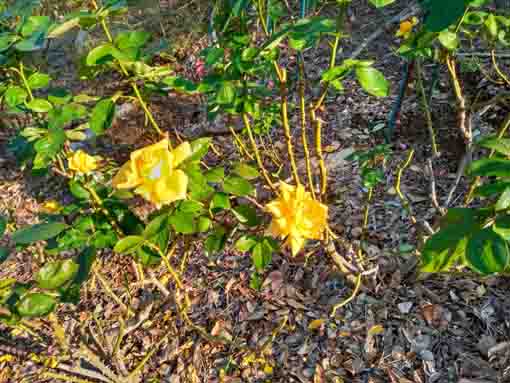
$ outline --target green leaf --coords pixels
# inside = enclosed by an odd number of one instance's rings
[[[494,225],[493,228],[494,231],[507,241],[509,241],[510,239],[510,215],[503,215],[498,217],[497,217]]]
[[[223,48],[213,47],[209,47],[211,48],[206,48],[203,53],[205,53],[205,64],[208,66],[212,66],[217,63],[223,58],[224,54],[224,50]]]
[[[114,58],[121,60],[123,60],[126,58],[122,52],[110,43],[106,43],[98,46],[91,50],[87,56],[86,61],[86,66],[93,66],[105,62]]]
[[[395,0],[369,0],[371,4],[378,8],[384,7],[391,4],[395,2]]]
[[[266,240],[261,241],[263,242],[259,242],[252,248],[252,261],[255,268],[258,272],[262,271],[271,263],[272,257],[273,249]]]
[[[190,157],[186,159],[187,163],[191,162],[195,162],[200,160],[207,154],[211,142],[211,138],[209,137],[204,137],[195,140],[190,143],[192,153]]]
[[[53,107],[51,103],[44,99],[36,98],[26,104],[27,107],[31,110],[38,113],[45,113],[50,111]]]
[[[491,37],[496,38],[498,34],[498,30],[499,30],[498,24],[494,14],[490,13],[486,19],[484,23],[485,26],[488,32]]]
[[[465,251],[467,241],[467,237],[461,237],[459,238],[453,227],[449,227],[449,228],[441,230],[428,239],[422,251],[421,264],[421,271],[426,272],[438,272],[447,271],[449,268],[462,259]]]
[[[17,35],[9,33],[2,33],[4,34],[0,34],[0,52],[3,52],[10,48],[15,42],[19,40],[19,38]]]
[[[469,25],[479,25],[483,24],[489,13],[485,12],[475,11],[477,12],[468,12],[464,18],[462,23]]]
[[[31,36],[15,44],[15,50],[22,52],[31,52],[43,49],[45,45],[45,36],[44,32],[36,32]]]
[[[78,182],[72,179],[69,183],[69,188],[73,196],[74,196],[79,199],[89,199],[90,195],[90,193]]]
[[[0,216],[0,237],[2,237],[5,233],[7,226],[7,218],[1,215]]]
[[[463,16],[465,9],[465,0],[450,0],[446,1],[442,0],[429,0],[423,4],[428,11],[425,20],[425,27],[428,31],[439,32],[454,24],[459,19]]]
[[[468,170],[470,175],[475,176],[488,176],[510,177],[510,161],[505,159],[497,158],[485,158],[472,162]]]
[[[447,214],[442,218],[440,230],[427,240],[422,251],[422,265],[421,270],[425,272],[436,272],[445,271],[454,264],[462,259],[464,254],[468,238],[471,234],[479,229],[480,220],[484,217],[478,217],[479,212],[473,209],[464,209],[458,208],[456,209],[449,209]]]
[[[204,212],[204,205],[201,203],[197,201],[193,200],[184,200],[180,202],[178,209],[179,211],[187,213],[193,213],[194,216],[196,216],[203,212]]]
[[[209,218],[205,216],[200,216],[198,220],[197,227],[197,231],[202,233],[208,231],[212,225],[212,220]]]
[[[97,103],[91,113],[89,124],[90,129],[97,135],[101,134],[110,127],[114,117],[115,111],[115,104],[111,98],[107,98],[102,100]]]
[[[226,240],[226,230],[222,226],[218,226],[212,234],[205,240],[204,245],[205,250],[207,255],[211,255],[220,252],[223,248],[225,244]]]
[[[72,94],[67,90],[63,88],[51,88],[48,95],[48,100],[55,105],[62,105],[67,103],[71,101],[72,97]]]
[[[492,183],[483,185],[475,189],[475,196],[488,197],[504,192],[507,188],[510,188],[510,182],[508,181],[499,181]]]
[[[234,102],[235,96],[236,94],[234,85],[230,82],[226,81],[223,81],[218,91],[216,98],[216,102],[220,105],[226,105],[231,104]]]
[[[446,48],[450,50],[454,50],[458,47],[459,43],[458,37],[456,33],[445,30],[438,34],[438,39],[442,45]]]
[[[232,194],[238,196],[244,196],[252,194],[254,190],[254,188],[248,181],[243,178],[235,176],[230,176],[225,179],[223,186],[223,190],[227,193]]]
[[[143,31],[132,31],[128,32],[123,32],[116,36],[115,40],[115,44],[120,50],[125,51],[129,49],[137,49],[143,47],[147,43],[150,38],[150,33]]]
[[[58,235],[68,227],[65,223],[55,222],[50,222],[44,223],[37,224],[15,231],[12,236],[12,240],[17,244],[29,244],[35,242],[52,238]]]
[[[47,289],[55,289],[63,285],[74,278],[78,271],[79,265],[71,259],[66,259],[68,260],[59,261],[45,264],[39,271],[36,276],[36,279],[40,288]]]
[[[146,239],[153,237],[163,230],[167,228],[169,223],[168,220],[168,215],[166,214],[162,214],[153,219],[146,227],[143,233],[143,237]]]
[[[44,316],[48,314],[54,310],[56,305],[56,301],[54,297],[47,294],[41,293],[30,293],[25,296],[17,303],[16,308],[19,314],[23,317],[39,317]]]
[[[256,272],[252,272],[251,274],[250,281],[250,285],[249,283],[250,288],[254,289],[254,290],[258,291],[262,288],[263,282],[260,275]]]
[[[223,167],[218,167],[211,169],[205,173],[205,176],[208,182],[218,183],[222,182],[225,176],[225,172]]]
[[[245,163],[240,162],[236,164],[233,170],[235,173],[244,178],[250,180],[257,178],[259,175],[258,169],[254,167]]]
[[[28,93],[22,88],[18,86],[12,86],[7,89],[7,90],[4,94],[4,99],[6,103],[9,107],[13,108],[21,104],[25,101],[28,96]]]
[[[257,48],[253,47],[247,47],[249,48],[245,48],[242,52],[241,57],[242,60],[247,62],[251,61],[256,57],[259,52],[259,51]],[[223,57],[223,53],[222,51],[222,55]]]
[[[501,195],[498,200],[495,206],[496,211],[498,211],[506,209],[510,206],[510,188],[507,188]]]
[[[10,253],[9,249],[3,246],[0,246],[0,264],[4,262],[8,257]]]
[[[128,254],[132,253],[142,246],[144,239],[144,237],[132,235],[134,236],[127,236],[118,241],[114,248],[114,251],[121,254]]]
[[[243,252],[247,252],[251,250],[258,242],[257,238],[255,236],[251,235],[243,235],[237,240],[235,244],[235,248],[239,251]]]
[[[492,149],[499,153],[503,154],[506,156],[510,156],[510,139],[508,138],[489,137],[485,139],[484,139],[479,142],[479,145],[486,148]]]
[[[243,205],[236,206],[233,210],[233,212],[237,219],[242,223],[248,226],[254,226],[258,225],[260,220],[257,216],[256,211],[254,207],[250,205],[243,204]]]
[[[357,78],[360,84],[366,92],[377,97],[386,97],[389,93],[389,85],[387,81],[384,77],[382,73],[376,69],[371,67],[367,67],[357,66],[356,71]]]
[[[172,225],[177,233],[190,234],[195,232],[195,227],[194,220],[195,214],[179,211],[170,216],[169,221]]]
[[[490,228],[486,228],[475,233],[468,242],[466,253],[466,260],[470,268],[475,271],[486,275],[501,272],[505,270],[508,267],[510,259],[507,243],[504,239]]]
[[[46,32],[51,24],[51,19],[47,16],[30,16],[23,25],[21,32],[22,36],[27,37],[31,36],[36,32]]]
[[[49,75],[43,73],[37,72],[33,74],[27,79],[28,84],[31,89],[38,89],[43,88],[48,86],[51,79]]]
[[[228,195],[224,193],[218,192],[219,193],[215,193],[212,199],[210,204],[210,208],[213,213],[217,213],[219,211],[223,209],[230,209],[231,205],[230,203],[229,196]]]

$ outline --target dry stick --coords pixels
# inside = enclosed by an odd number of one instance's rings
[[[415,217],[411,207],[407,199],[403,194],[401,190],[401,178],[404,171],[410,164],[414,155],[414,149],[411,149],[405,161],[399,167],[396,180],[395,187],[397,194],[399,197],[405,210],[408,212],[411,222],[413,225],[417,223],[416,217]]]
[[[269,174],[263,163],[261,156],[254,138],[249,119],[248,115],[243,112],[242,117],[243,122],[248,134],[249,140],[257,162],[259,168],[261,169],[263,177],[269,187],[273,190],[275,190],[275,187],[269,176]]]
[[[479,183],[481,177],[477,176],[472,182],[469,189],[468,193],[464,201],[465,205],[469,205],[472,201],[474,197],[474,192]],[[502,124],[497,136],[498,139],[502,138],[510,127],[510,113],[508,113],[505,119]],[[491,158],[495,154],[495,150],[493,149],[492,149],[489,154],[488,158]]]
[[[422,105],[424,109],[427,123],[427,127],[429,132],[432,148],[432,153],[434,158],[438,158],[439,154],[437,145],[435,135],[431,113],[427,98],[423,84],[423,72],[420,58],[416,60],[417,82],[418,90],[421,96]]]
[[[287,73],[285,68],[280,68],[280,85],[281,107],[281,111],[282,123],[286,140],[288,154],[290,162],[293,178],[296,185],[300,185],[300,182],[295,159],[291,133],[288,117],[287,82]]]
[[[305,98],[305,73],[303,59],[299,60],[299,71],[300,75],[299,84],[300,117],[301,127],[301,135],[303,147],[305,158],[306,169],[309,186],[312,197],[314,199],[316,198],[314,188],[312,172],[310,155],[309,146],[308,148],[307,129],[306,107]]]

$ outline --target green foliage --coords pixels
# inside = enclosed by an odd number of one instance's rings
[[[510,259],[508,247],[510,220],[509,210],[510,204],[510,186],[507,180],[509,174],[510,162],[504,158],[492,157],[487,157],[472,162],[468,170],[470,175],[480,177],[496,177],[495,181],[480,186],[475,190],[475,194],[482,197],[490,198],[486,207],[480,208],[450,209],[444,218],[439,231],[428,239],[422,251],[422,270],[429,272],[447,271],[453,267],[467,266],[476,272],[483,274],[493,274],[508,271]],[[483,140],[478,143],[484,147],[489,148],[506,156],[509,152],[508,140],[503,138],[490,137]]]

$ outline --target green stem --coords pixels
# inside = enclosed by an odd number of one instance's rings
[[[22,61],[21,60],[19,65],[20,67],[19,72],[18,72],[27,91],[29,96],[29,101],[32,101],[34,98],[31,89],[29,85],[26,77],[24,71],[24,66]]]
[[[136,83],[132,82],[131,86],[134,91],[141,106],[149,120],[154,128],[161,136],[165,136],[165,134],[164,134],[155,120],[152,114],[148,108],[141,95],[138,87]]]

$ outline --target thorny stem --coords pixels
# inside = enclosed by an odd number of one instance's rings
[[[282,123],[287,146],[287,150],[290,162],[293,178],[296,185],[300,185],[300,182],[295,159],[290,126],[288,118],[288,111],[287,88],[287,75],[286,71],[283,67],[281,70],[280,94],[281,96],[281,111]]]
[[[350,302],[354,299],[359,291],[361,286],[362,275],[361,273],[357,275],[356,279],[356,283],[354,289],[352,293],[348,298],[341,302],[333,306],[333,311],[332,309],[331,317],[333,317],[336,315],[336,311]]]
[[[315,149],[319,164],[320,178],[320,196],[323,197],[325,196],[327,189],[327,167],[326,169],[322,148],[322,121],[317,117],[313,106],[310,106],[309,110],[310,118],[311,123],[314,125],[315,135]]]
[[[299,60],[299,71],[300,75],[299,88],[300,113],[301,131],[302,141],[305,158],[306,169],[309,186],[311,194],[313,199],[316,199],[313,182],[313,178],[311,164],[310,153],[308,144],[307,133],[307,120],[306,115],[305,92],[305,86],[304,69],[303,60]]]
[[[125,304],[122,301],[113,291],[111,287],[106,280],[97,269],[98,268],[93,268],[93,273],[98,280],[106,291],[118,305],[122,307],[128,314],[129,315],[134,315],[133,311]]]
[[[333,44],[332,49],[330,60],[329,69],[331,69],[335,66],[336,62],[336,58],[339,44],[342,34],[341,32],[337,32],[335,36],[335,39]],[[329,82],[326,82],[319,98],[313,107],[314,111],[317,111],[322,105],[326,97],[329,87]]]
[[[417,221],[412,211],[412,209],[408,201],[401,191],[401,178],[404,171],[410,164],[414,155],[414,149],[411,149],[408,154],[408,156],[402,165],[398,169],[395,187],[397,194],[399,197],[405,210],[408,212],[411,222],[413,225],[417,223]]]
[[[132,82],[131,86],[135,93],[141,106],[145,113],[147,117],[156,131],[157,131],[160,136],[164,136],[166,135],[162,132],[149,109],[148,108],[141,95],[138,87],[136,83],[137,82]],[[170,145],[170,149],[172,149],[171,144]]]
[[[423,72],[420,59],[416,59],[417,83],[419,93],[420,91],[422,105],[424,109],[429,133],[431,141],[433,157],[436,158],[439,156],[439,153],[436,141],[431,112],[423,84]]]
[[[466,104],[465,99],[463,95],[461,86],[458,78],[454,60],[449,54],[446,58],[447,67],[451,78],[454,91],[457,101],[459,112],[459,128],[464,136],[464,138],[468,146],[470,146],[472,139],[472,135],[470,130],[470,126],[468,126]]]
[[[265,34],[268,35],[269,33],[266,22],[266,18],[264,17],[263,10],[263,0],[259,0],[257,1],[258,5],[259,18],[261,22],[262,28]]]
[[[234,138],[238,145],[240,149],[241,154],[246,156],[248,159],[253,160],[254,160],[253,156],[249,153],[246,147],[241,139],[237,134],[234,129],[230,126],[229,125],[229,129]]]
[[[269,174],[262,161],[262,159],[256,143],[253,134],[248,116],[245,112],[242,115],[243,122],[248,134],[249,140],[257,162],[259,168],[261,169],[263,177],[269,187],[273,190],[275,190],[275,187],[269,176]]]
[[[503,81],[509,86],[510,86],[510,80],[501,70],[498,64],[496,59],[495,50],[493,49],[492,48],[491,53],[492,63],[494,68],[496,72]]]

